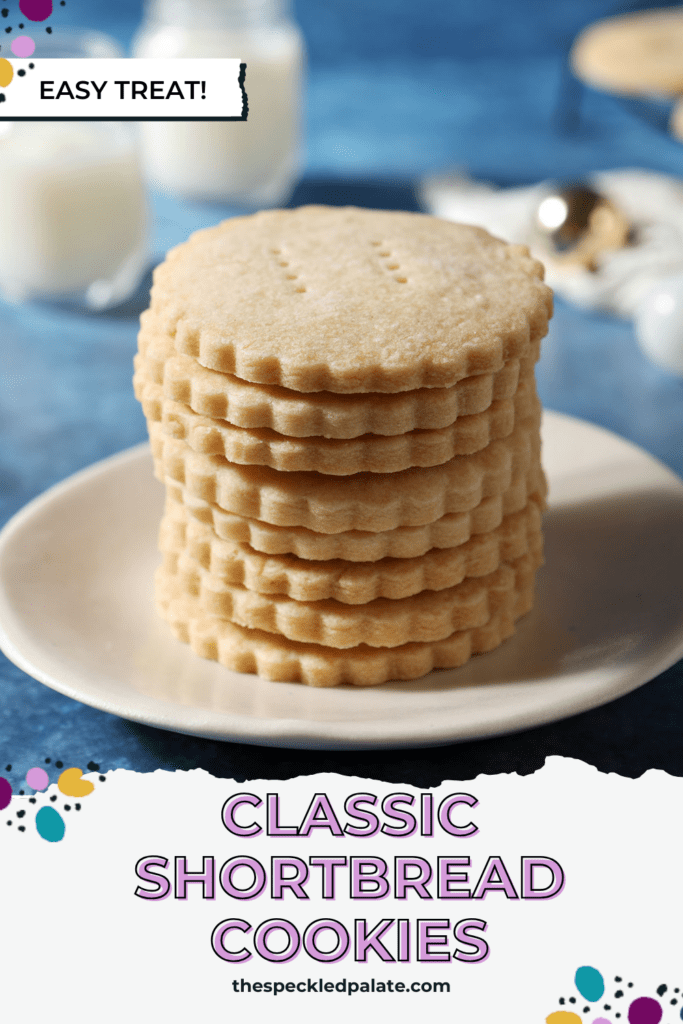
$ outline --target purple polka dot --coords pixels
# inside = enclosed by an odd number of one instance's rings
[[[6,808],[10,803],[12,795],[12,787],[6,778],[0,777],[0,810]]]
[[[13,54],[18,57],[27,57],[32,56],[35,50],[35,42],[31,37],[23,35],[15,38],[11,43],[11,49]]]
[[[596,1019],[591,1023],[594,1024],[611,1024],[611,1022],[607,1019],[603,1017],[601,1017]]]
[[[659,1024],[663,1014],[662,1007],[658,1001],[649,997],[639,997],[630,1004],[628,1012],[628,1019],[631,1024]]]
[[[31,21],[43,21],[51,15],[53,10],[53,4],[52,0],[19,0],[19,8],[22,14]]]
[[[26,782],[33,790],[40,791],[46,789],[49,783],[49,777],[46,771],[39,767],[34,767],[29,770],[26,775]]]

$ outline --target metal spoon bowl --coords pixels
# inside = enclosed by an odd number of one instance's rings
[[[563,186],[557,186],[546,194],[538,205],[535,217],[536,232],[555,261],[579,264],[592,271],[597,271],[600,256],[605,252],[619,249],[632,242],[630,226],[622,213],[612,202],[585,183],[573,183]]]

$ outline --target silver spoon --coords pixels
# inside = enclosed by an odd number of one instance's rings
[[[573,184],[563,187],[558,187],[540,202],[537,211],[537,220],[539,228],[546,233],[553,247],[561,252],[574,247],[589,227],[590,215],[598,205],[604,202],[603,197],[589,186],[581,184]]]
[[[629,224],[624,216],[612,202],[587,184],[574,183],[556,187],[542,198],[536,210],[536,229],[556,259],[582,264],[592,271],[597,269],[596,259],[604,251],[617,249],[631,243],[633,239]]]

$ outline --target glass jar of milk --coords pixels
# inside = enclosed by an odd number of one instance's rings
[[[144,165],[151,181],[158,186],[187,198],[212,200],[251,207],[280,205],[289,198],[301,170],[301,92],[304,49],[301,33],[289,15],[286,0],[147,0],[146,19],[134,42],[133,56],[149,58],[196,57],[233,57],[247,63],[245,85],[249,107],[247,122],[146,122],[140,123]]]
[[[48,121],[44,122],[0,122],[0,251],[6,256],[0,263],[0,291],[11,301],[39,300],[89,310],[105,309],[121,303],[136,290],[148,266],[146,193],[132,126],[118,122]],[[116,57],[122,55],[114,40],[100,33],[74,29],[60,29],[60,35],[39,40],[35,57]]]

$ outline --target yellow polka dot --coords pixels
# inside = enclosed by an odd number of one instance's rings
[[[58,779],[58,788],[64,795],[75,797],[84,797],[93,792],[95,786],[91,782],[82,778],[82,770],[76,766],[62,771]]]
[[[4,58],[0,58],[0,87],[7,87],[11,82],[14,75],[13,68],[10,62]]]
[[[582,1024],[581,1017],[572,1012],[562,1010],[551,1013],[546,1019],[546,1024]]]

